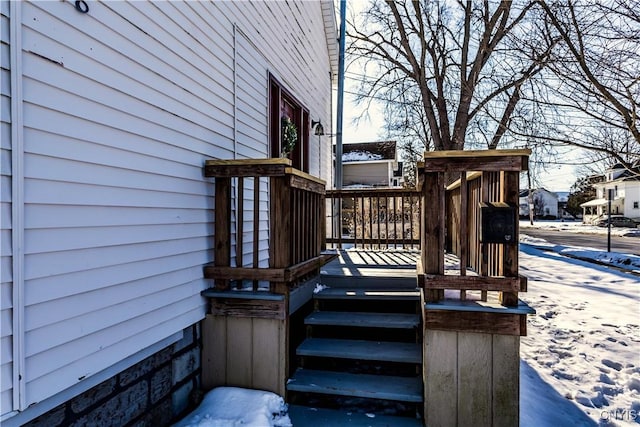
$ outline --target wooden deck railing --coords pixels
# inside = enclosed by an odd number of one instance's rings
[[[477,152],[438,152],[425,154],[425,162],[420,168],[421,178],[424,182],[424,238],[422,254],[418,268],[419,285],[425,288],[425,299],[429,302],[436,302],[445,298],[445,290],[459,291],[459,299],[466,300],[469,291],[479,292],[480,301],[487,301],[488,292],[498,292],[498,298],[502,305],[512,307],[518,305],[518,291],[526,291],[526,278],[518,276],[518,223],[514,218],[515,230],[512,244],[481,242],[481,207],[489,204],[516,209],[514,214],[516,219],[519,193],[519,172],[527,168],[529,150],[489,150]],[[445,271],[444,258],[445,249],[459,258],[459,267],[454,274]],[[445,174],[460,178],[445,188]]]
[[[420,219],[421,215],[420,194],[419,190],[403,189],[349,189],[345,190],[330,190],[326,192],[330,213],[331,222],[330,233],[325,240],[341,250],[344,246],[364,249],[376,250],[389,248],[418,249],[420,244]]]
[[[325,182],[291,167],[291,162],[286,159],[258,159],[254,160],[210,160],[205,163],[205,176],[215,178],[215,198],[214,263],[204,267],[205,278],[215,279],[215,289],[220,290],[231,290],[233,284],[237,288],[243,287],[247,282],[251,282],[253,291],[257,291],[261,282],[269,282],[269,290],[274,293],[285,294],[302,279],[319,268],[325,259],[321,253],[324,245],[325,227]],[[260,256],[267,251],[264,245],[268,233],[268,266],[261,266]],[[232,266],[232,242],[235,236],[235,262]],[[244,252],[251,254],[251,259],[244,259]],[[251,207],[245,207],[245,200],[251,201]],[[252,196],[245,197],[246,192],[253,192]],[[244,239],[252,241],[247,244]]]

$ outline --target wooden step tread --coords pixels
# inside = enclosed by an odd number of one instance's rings
[[[341,312],[325,311],[318,311],[312,313],[305,318],[305,324],[310,325],[321,325],[340,326],[363,327],[391,328],[398,329],[410,329],[418,327],[420,323],[420,316],[416,314],[390,313]]]
[[[296,427],[316,427],[339,426],[362,427],[422,427],[423,424],[421,420],[414,418],[384,415],[379,415],[350,412],[332,409],[309,407],[297,405],[289,405],[288,414],[292,423]]]
[[[356,340],[318,338],[307,338],[297,348],[296,355],[303,356],[326,357],[348,359],[393,362],[422,364],[421,344],[398,342],[388,342]]]
[[[317,299],[368,300],[398,300],[402,301],[407,300],[411,301],[412,300],[419,301],[420,297],[420,292],[414,289],[410,290],[386,289],[356,289],[334,288],[326,288],[315,294],[313,298]]]
[[[305,392],[336,395],[409,402],[422,402],[422,380],[418,377],[401,377],[377,375],[353,374],[342,372],[312,370],[299,368],[288,382],[287,387],[289,391]]]
[[[382,290],[394,288],[393,289],[410,291],[415,290],[417,282],[415,270],[409,275],[402,277],[395,274],[391,275],[383,275],[379,270],[373,269],[369,269],[369,271],[362,270],[356,275],[352,275],[345,271],[337,275],[321,274],[321,283],[333,288],[346,289],[380,289]]]

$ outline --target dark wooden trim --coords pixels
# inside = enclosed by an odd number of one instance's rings
[[[503,157],[501,158],[465,158],[443,159],[437,159],[425,160],[425,168],[431,172],[448,172],[455,173],[468,170],[479,171],[493,171],[500,170],[521,172],[523,161],[520,157]]]
[[[217,267],[230,266],[231,254],[231,231],[229,226],[231,223],[231,178],[216,178],[215,185],[215,211],[214,262]],[[218,279],[214,282],[217,289],[226,289],[228,286],[228,280],[222,279]]]
[[[278,301],[259,299],[250,300],[230,298],[210,298],[210,314],[214,315],[235,317],[258,318],[277,319],[282,320],[286,318],[286,312],[287,300]]]
[[[426,162],[427,159],[442,158],[450,159],[457,158],[484,158],[512,156],[519,157],[525,156],[526,157],[530,156],[532,151],[529,149],[497,149],[495,150],[445,150],[424,152],[424,158]],[[418,162],[419,165],[425,162]]]
[[[431,310],[427,309],[425,312],[425,329],[449,331],[470,332],[520,336],[526,336],[526,314],[511,314],[461,311],[449,311]]]
[[[302,151],[301,156],[302,154],[301,170],[305,172],[309,172],[310,144],[310,140],[311,136],[310,131],[310,116],[309,111],[303,108],[302,111],[302,121],[300,129],[302,134],[300,143]]]
[[[402,245],[403,243],[407,245],[420,245],[420,239],[385,238],[381,239],[375,238],[343,238],[327,237],[326,242],[329,243],[350,243],[362,245],[377,245],[384,242],[385,245]]]
[[[261,177],[284,176],[287,169],[290,165],[290,161],[286,159],[262,159],[258,161],[213,161],[209,160],[205,162],[204,175],[206,177]]]
[[[428,172],[451,172],[474,171],[520,171],[525,170],[531,150],[480,150],[478,151],[450,151],[428,152],[424,154],[424,169]]]
[[[285,281],[293,281],[297,280],[303,276],[321,267],[331,259],[335,256],[332,255],[320,255],[285,269]]]
[[[287,268],[243,268],[227,266],[219,266],[208,264],[204,266],[204,277],[208,279],[241,280],[252,280],[276,282],[292,282],[319,268],[332,259],[337,256],[333,254],[323,254]]]
[[[220,266],[205,265],[204,270],[204,277],[208,279],[245,280],[270,281],[284,281],[286,276],[284,268],[245,268],[225,266]]]
[[[281,146],[281,129],[280,118],[281,116],[280,107],[282,91],[280,83],[269,73],[269,138],[270,152],[272,157],[276,158],[280,156]]]
[[[318,194],[325,194],[325,184],[317,182],[316,179],[312,180],[297,174],[290,174],[289,179],[290,187],[302,190]]]
[[[363,197],[367,198],[372,197],[378,197],[386,195],[389,197],[394,197],[398,198],[405,197],[418,197],[421,195],[421,191],[417,189],[412,190],[410,189],[400,189],[381,188],[377,189],[352,189],[334,190],[336,189],[326,190],[326,194],[327,198],[359,198]]]
[[[512,277],[493,277],[471,276],[445,275],[438,275],[424,274],[423,282],[426,289],[447,289],[470,290],[501,291],[518,292],[521,288],[521,282],[520,278]]]

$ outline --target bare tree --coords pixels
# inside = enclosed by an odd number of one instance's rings
[[[507,0],[496,2],[470,0],[453,2],[429,0],[410,1],[374,0],[361,15],[352,17],[347,33],[350,40],[348,51],[352,60],[350,69],[361,70],[360,100],[370,101],[374,99],[384,102],[389,133],[401,133],[407,138],[419,139],[425,148],[436,150],[464,149],[467,144],[496,148],[500,145],[521,100],[523,85],[542,70],[554,46],[553,39],[541,44],[535,41],[539,34],[531,34],[535,28],[527,24],[528,16],[534,13],[535,0],[516,2]],[[518,46],[518,53],[514,54],[513,45]]]
[[[548,144],[566,144],[590,150],[596,160],[614,160],[633,172],[633,164],[640,160],[640,127],[639,123],[640,97],[640,19],[636,2],[629,0],[602,0],[549,2],[541,0],[540,4],[545,13],[549,30],[562,40],[554,48],[554,60],[549,63],[539,87],[536,102],[547,107],[554,115],[547,123],[547,131],[537,134],[538,141]]]

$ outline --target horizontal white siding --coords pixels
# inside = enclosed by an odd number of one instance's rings
[[[268,73],[273,73],[310,111],[312,119],[330,123],[330,66],[319,2],[91,2],[89,14],[79,14],[70,2],[21,2],[23,16],[25,229],[25,305],[26,405],[33,405],[202,319],[207,305],[199,293],[209,285],[202,277],[202,265],[212,260],[214,185],[202,177],[202,165],[207,158],[263,158],[268,156]],[[5,121],[6,87],[2,86],[2,307],[2,404],[5,408],[6,371],[11,371],[9,326],[11,293],[10,254],[10,192],[11,180],[4,170],[10,156],[10,126]],[[253,182],[247,179],[244,198],[243,264],[250,265],[253,259],[253,230],[258,228],[260,265],[266,266],[268,251],[268,189],[265,180],[261,184],[260,222],[253,225]],[[321,165],[330,165],[328,138],[311,139],[311,173],[324,175]],[[6,50],[3,19],[2,70],[4,80]]]
[[[237,26],[234,36],[235,40],[236,110],[236,150],[239,158],[264,158],[269,157],[268,142],[268,66],[265,58],[261,55]],[[254,230],[257,226],[259,238],[259,267],[268,267],[268,221],[269,215],[268,192],[268,179],[260,179],[260,191],[259,222],[256,226],[253,222],[254,208],[253,203],[253,196],[255,181],[251,179],[244,179],[244,197],[242,265],[248,267],[253,265]],[[238,254],[237,242],[234,234],[233,238],[234,250]],[[236,265],[240,264],[236,256],[233,261]]]
[[[379,163],[371,163],[361,164],[354,162],[355,163],[344,164],[343,175],[344,185],[359,184],[389,186],[389,163],[385,162]]]
[[[208,285],[202,278],[202,265],[211,260],[212,185],[202,178],[202,163],[209,157],[233,158],[233,79],[229,49],[196,53],[188,47],[189,35],[152,3],[94,3],[89,14],[80,15],[68,3],[24,4],[25,192],[25,336],[27,404],[38,402],[201,319],[206,306],[198,293]]]
[[[331,90],[329,54],[326,41],[320,1],[305,1],[279,2],[261,1],[259,2],[193,2],[192,6],[204,9],[219,9],[219,13],[230,21],[236,22],[242,31],[267,61],[268,68],[289,91],[308,109],[312,120],[321,120],[325,127],[325,132],[330,133],[331,115]],[[312,135],[310,139],[310,172],[328,181],[330,175],[331,161],[330,139],[329,135],[318,138]]]
[[[13,411],[13,360],[12,337],[13,333],[12,286],[12,238],[11,227],[12,223],[11,212],[11,155],[11,88],[9,36],[10,20],[9,2],[2,0],[0,4],[0,361],[0,416]]]

